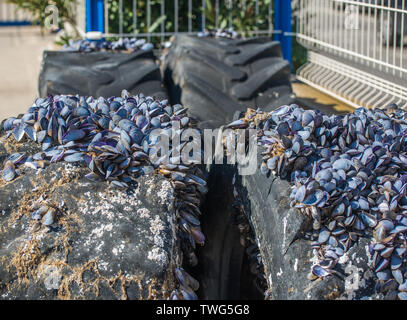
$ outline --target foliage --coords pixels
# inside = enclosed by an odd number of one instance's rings
[[[72,36],[69,35],[65,33],[63,33],[59,38],[59,39],[55,41],[55,44],[62,46],[67,45],[69,45],[70,40],[72,40]]]
[[[161,21],[164,26],[164,32],[175,32],[175,4],[173,0],[150,0],[150,13],[151,17],[149,30],[147,20],[148,15],[147,6],[147,0],[137,1],[136,15],[137,19],[137,27],[134,31],[133,0],[122,0],[123,33],[134,33],[161,32]],[[272,0],[257,0],[258,7],[256,12],[256,0],[236,1],[230,0],[234,5],[229,9],[229,1],[219,0],[218,26],[219,28],[232,26],[236,31],[243,32],[247,32],[255,30],[267,30],[269,23],[268,19],[269,15],[269,6]],[[117,0],[108,0],[109,21],[109,33],[119,33],[120,12],[119,7],[120,2]],[[183,32],[189,31],[188,26],[189,4],[189,0],[178,0],[178,31]],[[191,23],[192,31],[202,30],[202,0],[191,0]],[[205,7],[204,11],[207,28],[216,28],[216,14],[215,1],[211,0],[204,0]],[[164,1],[165,12],[165,16],[161,18],[161,9],[162,1]]]
[[[131,33],[135,33],[160,32],[162,23],[164,27],[164,32],[169,32],[174,31],[175,27],[174,23],[175,19],[175,9],[173,0],[164,0],[165,14],[162,18],[161,13],[162,0],[150,0],[150,28],[147,19],[148,19],[147,0],[137,1],[136,18],[133,14],[133,0],[122,0],[122,8],[123,26],[122,33],[128,34]],[[120,2],[117,0],[108,0],[108,10],[109,14],[108,21],[108,33],[120,33],[119,22],[120,24]],[[178,31],[184,32],[188,30],[188,0],[178,0],[178,12],[180,13],[178,17]],[[198,30],[198,27],[200,18],[199,5],[197,4],[198,0],[192,0],[192,14],[191,12],[192,26],[192,30]],[[135,18],[137,21],[137,26],[135,31],[134,29],[134,24]]]
[[[244,1],[240,1],[236,3],[230,8],[227,6],[219,6],[218,23],[218,27],[224,28],[232,26],[236,32],[244,33],[249,36],[251,35],[251,31],[265,30],[269,29],[269,10],[271,10],[271,0],[258,0],[257,3],[253,0],[248,0]],[[206,7],[205,14],[207,18],[209,28],[216,28],[216,9],[213,1],[209,0],[206,0]]]

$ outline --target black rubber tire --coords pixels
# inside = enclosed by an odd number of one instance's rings
[[[204,246],[198,248],[197,254],[199,263],[197,267],[198,279],[200,283],[200,288],[198,292],[199,298],[205,300],[224,300],[229,299],[236,300],[241,298],[241,282],[243,262],[245,252],[239,241],[240,237],[239,231],[236,225],[233,225],[233,215],[232,204],[234,200],[233,191],[233,187],[230,182],[233,177],[234,171],[233,166],[217,165],[211,165],[208,183],[209,190],[202,211],[203,215],[202,224],[202,228],[207,240]]]
[[[132,94],[142,93],[147,96],[152,96],[161,99],[168,97],[162,83],[161,73],[152,50],[148,51],[138,51],[130,53],[120,52],[95,52],[89,53],[48,51],[44,51],[43,56],[43,60],[39,80],[39,95],[44,97],[50,94],[54,95],[59,94],[77,94],[87,96],[102,97],[120,96],[122,90],[126,89]]]
[[[218,127],[232,120],[234,113],[239,110],[244,110],[248,107],[256,108],[261,107],[266,111],[294,101],[290,80],[290,70],[289,63],[282,58],[281,47],[279,42],[272,41],[269,37],[261,37],[235,40],[227,39],[203,38],[187,35],[175,35],[171,48],[165,58],[162,68],[171,103],[180,103],[189,108],[192,116],[201,121],[201,127],[210,128]]]

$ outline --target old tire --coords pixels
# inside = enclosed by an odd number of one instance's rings
[[[290,81],[290,70],[289,63],[282,58],[280,43],[272,41],[267,37],[234,40],[226,39],[202,38],[186,35],[176,35],[171,48],[166,56],[163,67],[164,80],[172,103],[180,103],[190,108],[191,115],[200,120],[202,127],[213,128],[223,125],[232,119],[235,112],[250,107],[254,108],[261,107],[267,111],[279,106],[293,102],[293,96]]]
[[[155,57],[152,50],[148,51],[138,51],[130,53],[120,52],[94,52],[90,53],[72,52],[44,51],[43,56],[43,60],[39,80],[39,95],[44,97],[50,94],[54,95],[59,94],[78,94],[82,96],[106,97],[113,96],[120,96],[122,90],[126,89],[133,95],[140,93],[160,99],[166,98],[166,92],[162,85],[162,80],[159,67],[155,61]]]

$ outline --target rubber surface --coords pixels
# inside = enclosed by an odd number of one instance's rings
[[[223,125],[232,120],[234,112],[247,109],[247,107],[255,108],[262,107],[265,111],[269,111],[277,107],[294,101],[291,87],[289,62],[283,59],[280,44],[267,37],[261,37],[235,40],[210,38],[200,38],[188,35],[176,35],[162,67],[165,82],[171,103],[180,103],[189,108],[191,115],[201,121],[201,127],[214,128]]]
[[[166,92],[162,84],[162,80],[159,67],[155,62],[155,57],[152,50],[150,51],[138,51],[130,53],[120,52],[96,52],[88,53],[70,52],[44,51],[42,65],[39,80],[39,93],[43,98],[49,94],[77,94],[87,96],[102,97],[120,96],[122,90],[126,89],[132,94],[142,93],[147,96],[152,96],[162,99],[167,97]]]
[[[234,169],[231,165],[212,165],[208,170],[210,169],[210,174],[208,182],[209,191],[202,212],[202,228],[207,240],[204,246],[198,248],[198,258],[199,262],[197,271],[200,284],[198,295],[200,299],[221,300],[229,299],[236,300],[241,298],[241,293],[242,285],[241,281],[243,264],[245,254],[244,249],[239,242],[240,234],[236,225],[233,225],[233,214],[232,205],[234,200],[233,191],[233,185],[229,182],[233,179]]]

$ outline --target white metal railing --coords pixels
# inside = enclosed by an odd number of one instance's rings
[[[297,72],[298,78],[356,107],[361,106],[371,107],[386,104],[390,101],[397,102],[407,109],[407,50],[406,46],[407,36],[407,0],[300,0],[297,18],[297,37],[301,43],[310,50],[308,63]],[[369,97],[360,95],[367,93]]]
[[[407,86],[398,84],[373,75],[371,73],[362,71],[345,63],[341,63],[336,60],[311,51],[308,57],[308,63],[300,69],[297,75],[298,79],[356,108],[361,107],[382,107],[391,103],[395,103],[402,108],[407,109]]]

